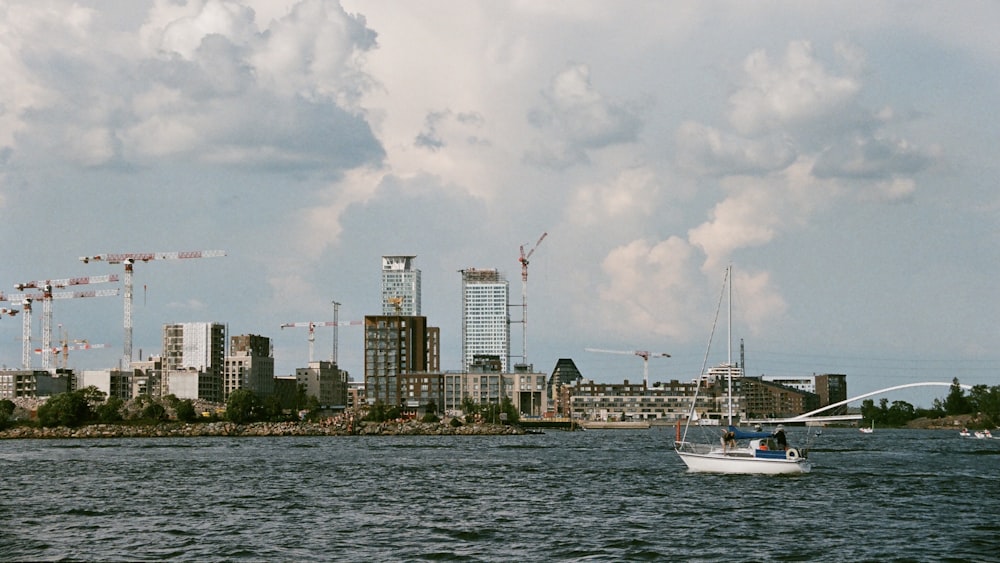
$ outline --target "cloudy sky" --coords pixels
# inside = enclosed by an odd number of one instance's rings
[[[380,256],[411,253],[423,273],[423,312],[442,332],[442,368],[460,369],[460,268],[500,268],[510,280],[512,302],[521,302],[520,249],[537,247],[529,264],[527,358],[539,371],[550,372],[559,358],[573,358],[586,377],[601,381],[641,380],[642,360],[627,355],[587,352],[586,347],[671,353],[650,361],[650,380],[692,379],[704,362],[726,266],[734,265],[733,342],[744,341],[748,374],[846,373],[851,395],[922,380],[997,385],[1000,258],[998,172],[1000,74],[999,5],[985,2],[559,2],[320,0],[0,0],[0,290],[11,293],[15,282],[120,273],[122,267],[77,260],[98,253],[225,249],[225,258],[151,262],[135,266],[134,355],[158,354],[163,323],[219,320],[233,333],[272,336],[278,373],[291,373],[309,359],[306,330],[278,328],[282,322],[331,321],[335,299],[343,321],[379,313]],[[70,337],[113,347],[70,354],[70,365],[83,369],[114,367],[122,351],[121,297],[54,302],[54,320]],[[357,327],[340,330],[340,364],[358,379],[363,375],[362,337]],[[20,365],[20,317],[0,318],[0,365]],[[889,395],[926,407],[948,389],[932,388]],[[726,359],[725,332],[721,327],[707,356],[712,364]],[[317,330],[316,359],[330,357],[332,330]],[[514,354],[521,354],[520,324],[513,326]]]

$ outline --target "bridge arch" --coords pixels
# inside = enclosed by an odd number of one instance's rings
[[[816,410],[788,419],[790,421],[803,421],[808,420],[811,416],[858,400],[885,393],[897,390],[915,387],[930,386],[941,386],[950,387],[954,383],[942,382],[920,382],[894,386],[874,391],[860,395],[835,403],[826,406]],[[964,384],[958,384],[963,390],[971,390],[973,386]]]

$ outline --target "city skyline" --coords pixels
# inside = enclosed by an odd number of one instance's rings
[[[564,3],[344,0],[3,0],[0,5],[0,68],[7,86],[0,95],[0,238],[0,292],[28,280],[123,274],[120,267],[77,259],[110,253],[226,250],[225,258],[135,263],[133,358],[159,350],[163,323],[224,321],[235,333],[259,333],[273,338],[277,373],[291,373],[308,360],[307,331],[278,329],[283,322],[332,321],[335,300],[341,321],[358,321],[383,309],[377,279],[380,256],[420,256],[423,315],[441,331],[441,366],[461,366],[461,279],[455,272],[472,267],[496,267],[516,286],[522,253],[548,233],[531,257],[527,283],[529,363],[548,372],[560,358],[572,358],[585,377],[641,380],[642,359],[586,352],[586,348],[669,353],[649,361],[650,380],[689,380],[726,357],[718,333],[707,351],[725,268],[734,265],[734,346],[744,342],[748,375],[847,374],[851,394],[924,380],[1000,385],[995,349],[1000,206],[994,150],[1000,125],[990,108],[1000,92],[1000,57],[991,23],[1000,17],[1000,6],[989,3],[861,3],[619,3],[596,0]],[[121,299],[68,299],[55,304],[53,321],[69,337],[110,346],[72,352],[70,368],[114,367],[122,356],[123,305]],[[357,378],[364,366],[361,329],[342,326],[338,363]],[[0,364],[19,367],[21,319],[0,314]],[[888,396],[925,407],[942,392],[923,388]],[[316,358],[327,358],[333,331],[317,328]]]

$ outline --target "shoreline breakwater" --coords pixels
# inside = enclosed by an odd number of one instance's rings
[[[243,424],[227,422],[184,423],[180,422],[168,422],[147,425],[95,424],[76,427],[51,427],[19,426],[0,431],[0,440],[19,439],[125,438],[238,436],[253,437],[298,436],[342,436],[441,435],[515,435],[526,434],[519,426],[480,423],[452,426],[443,422],[430,423],[411,421],[363,422],[356,426],[324,422],[258,422]]]

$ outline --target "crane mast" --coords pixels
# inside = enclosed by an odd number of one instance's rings
[[[42,293],[19,293],[6,296],[7,300],[16,299],[21,300],[24,313],[22,328],[22,361],[23,369],[31,369],[31,334],[32,330],[31,321],[32,303],[40,299],[44,299],[43,304],[49,303],[48,307],[43,307],[44,314],[43,321],[43,343],[42,352],[44,369],[50,369],[51,345],[51,300],[58,299],[115,296],[119,293],[118,289],[101,290],[97,291],[52,292],[51,287],[47,286]]]
[[[44,280],[36,280],[20,283],[13,285],[17,290],[32,289],[40,289],[43,306],[42,329],[42,368],[47,370],[51,367],[52,331],[52,300],[58,295],[62,298],[68,298],[117,295],[117,290],[112,293],[90,294],[86,292],[78,292],[74,293],[62,292],[58,294],[53,293],[53,288],[64,288],[74,286],[100,283],[115,282],[119,279],[117,275],[111,275]]]
[[[526,348],[527,336],[527,287],[529,259],[547,235],[547,231],[543,233],[532,248],[526,254],[524,245],[520,245],[520,255],[519,259],[522,269],[522,302],[521,306],[522,312],[522,363],[526,365],[528,364]]]
[[[127,371],[131,369],[133,325],[132,316],[133,288],[133,266],[137,261],[146,262],[154,260],[165,260],[222,257],[227,254],[222,250],[205,250],[203,251],[166,252],[142,253],[110,253],[79,257],[85,264],[94,261],[102,261],[112,264],[123,264],[125,273],[124,317],[123,321],[124,329],[124,345],[121,370]]]

